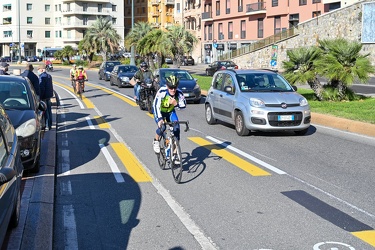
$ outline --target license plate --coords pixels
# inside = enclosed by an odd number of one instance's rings
[[[294,115],[279,115],[278,117],[278,121],[293,121],[294,119]]]
[[[189,93],[184,93],[184,97],[189,97]]]
[[[227,69],[234,69],[234,67],[227,67]]]

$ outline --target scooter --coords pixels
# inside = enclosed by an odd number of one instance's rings
[[[152,108],[152,106],[153,100],[156,94],[156,90],[154,85],[151,79],[146,79],[144,83],[143,81],[140,86],[140,99],[138,103],[138,104],[141,110],[146,110],[151,114],[153,113]]]
[[[47,66],[46,64],[46,71],[49,72],[53,71],[53,67],[52,64],[48,64]]]

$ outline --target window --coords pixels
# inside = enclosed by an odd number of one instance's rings
[[[258,25],[257,23],[258,27],[256,28],[258,28],[258,32],[257,37],[259,38],[263,38],[264,26],[264,18],[259,18],[258,21]]]
[[[224,24],[220,23],[218,25],[218,40],[223,40],[224,38],[223,29],[223,25]]]
[[[280,16],[276,16],[274,19],[274,34],[280,33],[281,31],[281,18]]]
[[[223,83],[223,75],[224,74],[221,73],[217,74],[217,76],[213,85],[213,88],[220,90],[222,89]]]
[[[233,22],[228,22],[228,39],[233,39]]]
[[[5,17],[7,18],[3,18],[3,24],[12,24],[12,18],[10,17]]]
[[[50,18],[45,18],[45,24],[51,24]]]
[[[87,12],[88,8],[88,4],[87,3],[83,3],[83,11],[86,12]]]
[[[313,10],[312,15],[313,18],[321,15],[321,11],[314,11]]]
[[[50,5],[45,5],[45,11],[48,12],[50,11]]]
[[[241,25],[241,39],[245,39],[246,37],[246,21],[244,20],[242,20],[241,23],[240,27]]]
[[[32,38],[33,36],[33,31],[31,30],[27,30],[27,36],[28,38]]]
[[[226,0],[226,14],[230,14],[230,0]]]
[[[3,35],[4,38],[11,37],[12,37],[12,31],[5,31],[4,30]]]
[[[1,163],[0,168],[2,168],[6,161],[8,157],[8,153],[6,147],[6,143],[4,139],[3,135],[0,131],[0,165]]]
[[[68,30],[67,33],[67,38],[70,39],[71,37],[71,30]]]
[[[98,12],[102,12],[103,6],[102,4],[98,4]]]
[[[6,4],[4,5],[3,6],[3,12],[10,11],[12,10],[11,5],[12,4]]]
[[[212,25],[208,25],[207,27],[208,33],[208,40],[212,40],[213,38],[212,29],[213,31]]]
[[[220,14],[220,1],[217,1],[216,4],[216,16],[219,16]]]
[[[32,22],[33,18],[31,17],[27,17],[27,24],[32,24]]]
[[[55,38],[58,38],[58,31],[55,31]]]
[[[61,11],[61,4],[59,4],[58,6],[59,8],[60,13]]]
[[[55,6],[55,12],[59,11],[58,10],[58,8],[56,4]]]
[[[62,31],[60,29],[59,34],[60,39],[62,36]]]
[[[278,5],[278,0],[272,0],[272,7],[277,7]]]
[[[51,35],[50,31],[45,31],[45,38],[50,38],[51,36]]]
[[[112,24],[117,24],[117,18],[112,18]]]
[[[83,25],[87,25],[88,23],[88,17],[83,17]]]
[[[55,24],[58,24],[58,18],[56,16],[55,20]]]
[[[307,0],[299,0],[299,4],[300,6],[305,5],[307,5]]]
[[[27,3],[29,4],[26,5],[26,9],[27,11],[31,11],[32,9],[32,4]]]
[[[66,7],[66,11],[70,12],[71,11],[71,7],[70,3],[67,3]]]
[[[321,3],[321,0],[312,0],[313,5],[315,3]]]
[[[238,0],[238,12],[243,12],[243,0]]]
[[[112,5],[112,10],[113,12],[117,12],[117,5]]]

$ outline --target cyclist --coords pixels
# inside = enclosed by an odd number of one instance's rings
[[[148,70],[148,66],[146,62],[142,62],[140,65],[140,69],[135,73],[134,78],[136,82],[136,83],[134,86],[134,92],[136,101],[138,102],[140,98],[140,93],[139,95],[140,89],[140,83],[145,81],[147,79],[151,79],[152,84],[154,81],[154,77],[151,71]]]
[[[77,70],[76,64],[73,64],[71,69],[70,70],[70,77],[73,82],[75,75],[75,73]]]
[[[154,100],[153,105],[154,119],[157,124],[157,128],[155,137],[153,143],[153,148],[156,153],[160,153],[159,137],[162,136],[166,128],[164,124],[164,118],[168,122],[178,122],[178,118],[176,113],[175,108],[182,109],[186,108],[186,101],[183,94],[181,90],[178,89],[179,80],[176,76],[172,75],[166,78],[166,86],[161,87],[158,91]],[[177,140],[180,140],[180,127],[178,123],[173,124],[173,130]]]
[[[75,73],[76,85],[76,90],[78,94],[79,92],[79,84],[78,80],[87,80],[88,78],[85,70],[84,70],[82,65],[80,65],[79,67],[78,65],[78,69]],[[83,81],[82,86],[82,92],[86,92],[84,90],[85,85]]]

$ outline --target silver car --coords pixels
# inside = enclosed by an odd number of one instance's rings
[[[302,135],[306,134],[310,125],[311,116],[309,104],[305,98],[296,92],[296,87],[290,85],[279,73],[269,70],[222,70],[215,73],[205,103],[205,116],[208,124],[213,124],[218,120],[235,125],[236,133],[241,136],[247,135],[251,131],[294,131],[297,135]]]

